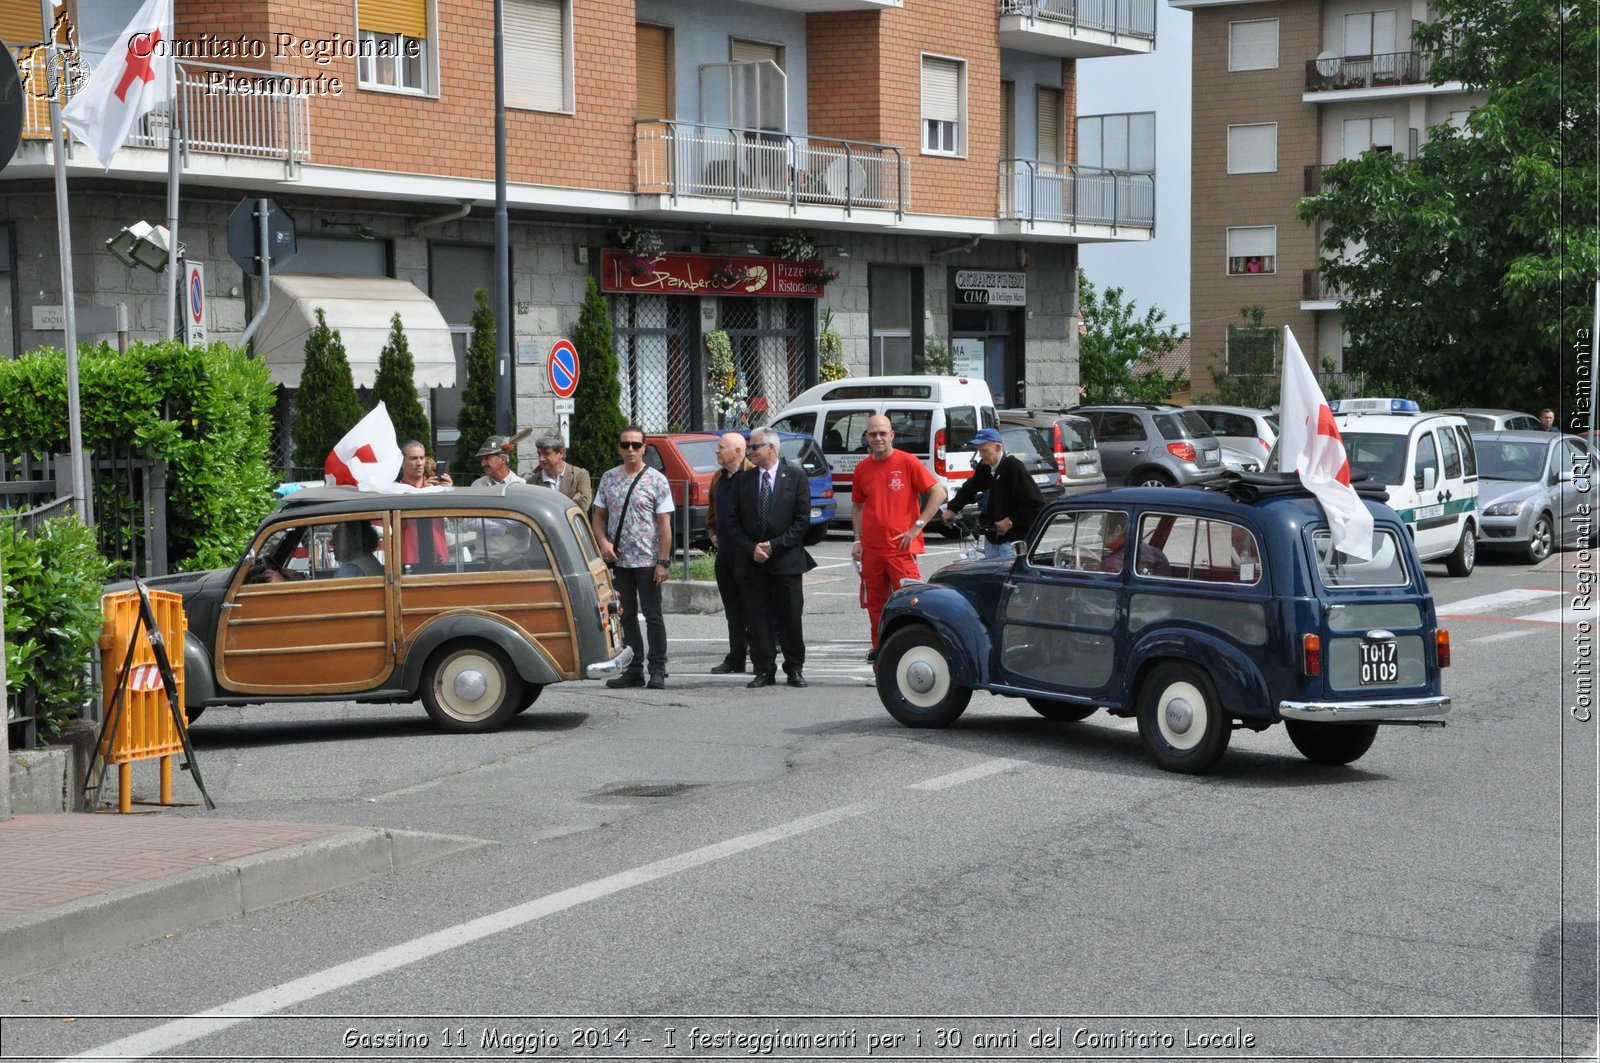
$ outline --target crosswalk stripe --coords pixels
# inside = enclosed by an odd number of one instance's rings
[[[1477,596],[1437,607],[1441,618],[1452,619],[1494,611],[1504,606],[1522,604],[1561,594],[1560,589],[1520,588]]]

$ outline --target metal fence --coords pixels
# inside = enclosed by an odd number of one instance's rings
[[[1000,15],[1019,15],[1034,19],[1140,38],[1154,40],[1156,27],[1155,0],[1000,0]]]
[[[1010,158],[1000,163],[1000,216],[1010,220],[1075,224],[1094,224],[1154,230],[1155,219],[1154,173],[1101,169]]]
[[[99,551],[110,561],[116,576],[159,576],[169,572],[166,462],[142,457],[128,450],[115,450],[107,454],[91,457],[89,473]],[[46,456],[0,454],[0,509],[25,509],[17,518],[26,532],[34,530],[43,519],[72,512],[71,457],[65,453]]]
[[[1409,51],[1343,57],[1331,56],[1305,61],[1305,90],[1309,92],[1364,89],[1401,85],[1428,84],[1431,76],[1432,56],[1421,52]]]
[[[791,207],[802,205],[840,206],[848,213],[855,208],[892,210],[902,215],[910,202],[910,165],[899,147],[766,130],[713,126],[667,120],[636,121],[637,191],[678,196],[787,202]]]

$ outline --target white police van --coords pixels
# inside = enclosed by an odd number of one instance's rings
[[[1451,576],[1468,576],[1474,567],[1478,521],[1478,478],[1475,452],[1468,421],[1454,414],[1423,412],[1413,400],[1394,398],[1364,398],[1329,401],[1353,473],[1362,472],[1388,490],[1388,505],[1397,511],[1413,537],[1416,551],[1423,562],[1443,558]]]

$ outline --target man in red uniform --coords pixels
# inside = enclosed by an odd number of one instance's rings
[[[946,490],[922,462],[909,453],[892,449],[893,431],[889,418],[880,415],[869,418],[866,431],[869,459],[856,466],[851,490],[854,543],[851,556],[860,564],[864,603],[871,623],[872,648],[867,660],[877,659],[879,619],[887,599],[903,580],[920,578],[916,556],[925,550],[921,531],[946,499]]]

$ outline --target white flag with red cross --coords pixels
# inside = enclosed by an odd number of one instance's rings
[[[1349,556],[1368,561],[1372,556],[1373,518],[1351,485],[1350,466],[1340,432],[1315,377],[1289,327],[1284,327],[1284,358],[1280,402],[1279,472],[1297,471],[1304,486],[1316,496],[1329,523],[1333,547]]]
[[[62,111],[62,122],[103,166],[109,168],[112,157],[125,142],[135,122],[154,109],[169,103],[174,61],[172,0],[146,0],[126,29],[117,38],[93,72],[86,86],[71,98]]]
[[[402,451],[398,444],[394,428],[384,403],[380,401],[374,409],[364,417],[338,442],[325,460],[325,476],[336,484],[356,486],[371,490],[388,490],[393,488],[402,464]]]

